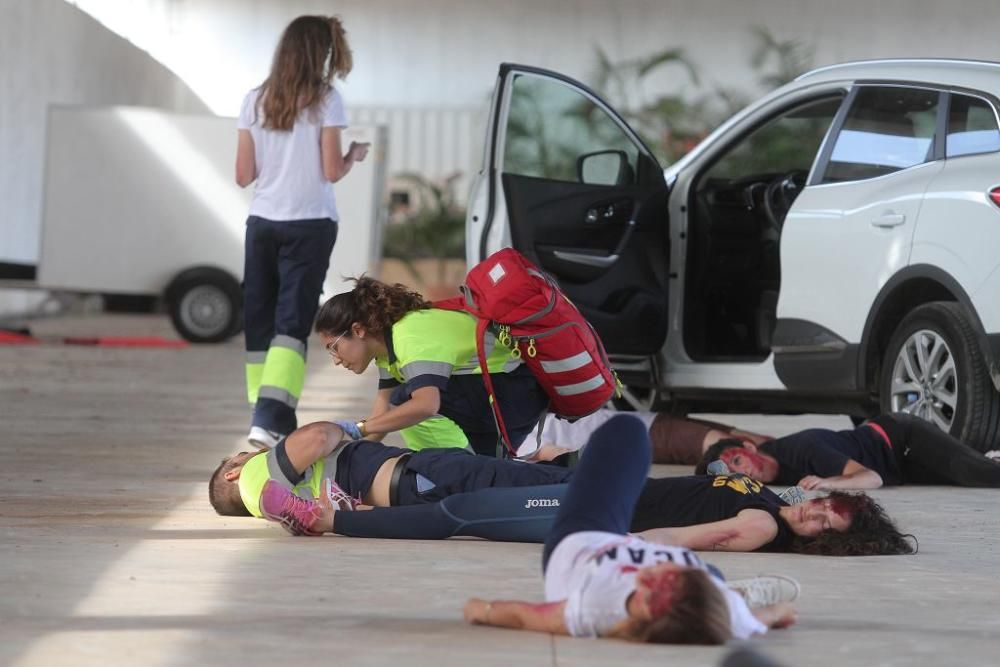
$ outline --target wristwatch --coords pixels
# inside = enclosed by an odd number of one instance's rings
[[[355,424],[362,438],[366,437],[368,434],[365,427],[366,421],[364,418]]]

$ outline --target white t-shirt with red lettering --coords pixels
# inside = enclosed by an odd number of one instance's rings
[[[733,637],[743,639],[766,632],[767,627],[754,617],[742,597],[709,571],[703,561],[689,549],[652,543],[637,537],[598,531],[585,531],[569,535],[558,544],[550,557],[545,574],[545,598],[547,602],[565,601],[565,623],[570,635],[580,637],[598,637],[607,633],[618,623],[628,617],[626,606],[628,598],[635,589],[637,573],[640,569],[667,562],[704,569],[726,599],[730,613],[730,624]]]
[[[282,221],[328,218],[339,221],[332,185],[323,174],[320,147],[320,135],[323,127],[347,127],[347,119],[342,96],[331,86],[317,108],[303,110],[289,132],[263,128],[262,109],[257,105],[259,89],[251,90],[244,99],[238,121],[238,129],[249,130],[254,141],[256,170],[256,183],[249,213],[269,220]]]

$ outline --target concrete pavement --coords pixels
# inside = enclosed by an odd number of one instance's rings
[[[248,415],[243,398],[241,342],[172,350],[64,346],[0,347],[0,665],[253,665],[297,663],[359,665],[717,665],[726,649],[631,645],[614,641],[576,640],[463,625],[460,611],[467,596],[540,599],[539,546],[462,540],[439,542],[374,541],[343,538],[295,539],[261,520],[218,518],[207,504],[207,478],[221,457],[242,448]],[[798,625],[751,642],[757,649],[789,665],[1000,665],[1000,521],[997,510],[1000,492],[938,487],[903,487],[874,493],[904,528],[919,537],[920,554],[904,557],[836,558],[757,554],[714,554],[710,558],[732,578],[775,571],[798,577],[803,587]],[[365,414],[375,376],[358,377],[330,368],[325,354],[313,345],[307,386],[299,411],[300,422]],[[36,333],[63,335],[174,334],[162,316],[108,316],[56,318],[33,323]],[[728,418],[742,427],[782,434],[807,425],[848,426],[844,417]],[[663,475],[684,472],[681,468],[660,467]]]

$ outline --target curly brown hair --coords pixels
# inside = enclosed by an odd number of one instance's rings
[[[916,538],[911,534],[902,534],[882,507],[866,493],[852,493],[833,491],[827,496],[851,515],[851,521],[846,531],[825,530],[815,537],[796,536],[790,544],[789,551],[802,554],[838,556],[895,555],[916,553]]]
[[[317,315],[314,328],[316,332],[334,336],[345,334],[351,338],[351,328],[354,323],[360,323],[370,335],[383,337],[392,326],[410,312],[432,307],[431,303],[426,300],[418,293],[399,283],[391,285],[366,276],[351,279],[355,284],[354,290],[333,296],[322,305]]]
[[[352,52],[346,40],[346,33],[339,17],[299,16],[287,26],[277,46],[268,78],[259,87],[257,109],[263,111],[263,128],[290,132],[300,112],[307,109],[315,111],[331,86],[334,76],[344,79],[353,67]]]

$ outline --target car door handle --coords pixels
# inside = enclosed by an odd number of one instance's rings
[[[556,258],[574,263],[592,266],[600,268],[605,268],[609,267],[619,260],[619,255],[615,254],[609,255],[596,255],[557,250],[552,252]]]
[[[876,227],[889,228],[901,225],[905,222],[906,218],[905,214],[890,213],[886,213],[872,220],[871,224]]]
[[[628,221],[626,229],[614,251],[610,254],[604,255],[576,252],[564,250],[554,250],[553,255],[557,258],[562,260],[579,264],[601,268],[608,268],[618,261],[632,235],[636,225],[636,219],[633,218]]]

